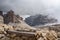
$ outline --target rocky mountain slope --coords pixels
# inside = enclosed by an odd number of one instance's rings
[[[0,12],[0,15],[2,19],[0,19],[1,20],[0,23],[0,40],[58,40],[57,37],[57,32],[54,30],[50,30],[47,28],[39,29],[41,28],[35,28],[30,26],[24,22],[23,18],[17,15],[16,16],[12,10],[10,11],[6,14],[2,15],[2,12]],[[21,34],[21,35],[20,36],[20,34]],[[31,35],[32,35],[32,36],[31,37]]]

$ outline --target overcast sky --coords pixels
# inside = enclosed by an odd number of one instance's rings
[[[60,19],[60,0],[0,0],[0,10],[5,11],[5,12],[11,10],[11,9],[15,11],[16,14],[25,15],[31,15],[43,13],[51,15],[54,17],[56,17],[59,21]]]

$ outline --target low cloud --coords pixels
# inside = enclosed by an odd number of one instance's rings
[[[33,15],[43,13],[51,15],[55,15],[53,16],[59,19],[57,20],[60,20],[60,15],[59,17],[60,13],[60,0],[0,0],[0,10],[4,11],[5,12],[6,12],[12,9],[14,11],[15,11],[16,14],[24,15]],[[32,14],[32,13],[33,13],[34,14]]]

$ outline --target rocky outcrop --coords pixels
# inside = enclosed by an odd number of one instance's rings
[[[7,12],[8,13],[3,15],[4,17],[4,23],[7,24],[11,22],[12,23],[20,23],[19,20],[23,20],[23,18],[18,15],[16,15],[15,16],[14,11],[11,10]]]
[[[48,30],[48,29],[35,30],[35,32],[34,31],[31,31],[31,29],[29,29],[30,32],[26,32],[26,31],[18,31],[14,29],[15,28],[9,25],[6,25],[6,24],[0,24],[0,40],[20,40],[21,39],[21,40],[57,40],[57,33],[54,31],[53,30]],[[10,33],[11,32],[7,33],[8,30],[9,30],[13,32]],[[30,35],[32,35],[31,37],[26,37]],[[32,37],[33,35],[36,35],[34,37]],[[21,33],[22,35],[20,35]],[[19,34],[19,37],[18,34]],[[12,30],[13,30],[13,31]],[[16,32],[17,31],[17,32]],[[19,33],[20,33],[20,34]],[[34,34],[33,33],[34,33]],[[26,35],[25,35],[26,34]]]
[[[0,16],[0,23],[4,23],[4,21],[3,16]]]
[[[20,21],[21,23],[20,24],[15,24],[16,26],[12,26],[12,25],[6,25],[6,24],[2,24],[0,23],[0,40],[5,40],[6,39],[6,40],[20,40],[21,39],[21,40],[59,40],[57,39],[57,33],[54,30],[49,30],[49,29],[45,28],[44,29],[38,29],[38,30],[32,27],[29,26],[26,24],[24,22]],[[30,35],[31,34],[31,35],[33,34],[33,35],[35,35],[34,37],[28,37],[26,35]],[[9,33],[7,33],[8,30],[13,31],[11,33],[10,32]],[[22,35],[18,36],[19,33],[21,33]],[[18,31],[15,34],[14,31]],[[35,30],[35,31],[32,31],[32,30]],[[30,33],[30,34],[27,33]],[[24,34],[24,33],[26,33]],[[25,35],[25,34],[27,34]],[[22,32],[22,33],[21,32]],[[17,34],[16,34],[17,33]],[[34,33],[34,34],[33,33]]]
[[[2,14],[0,14],[1,15],[0,20],[1,20],[1,22],[3,22],[2,20],[4,20],[4,23],[0,23],[0,40],[57,40],[57,35],[56,32],[52,30],[49,30],[49,29],[40,29],[40,28],[38,29],[38,28],[34,28],[34,27],[32,27],[27,24],[23,21],[23,18],[18,15],[15,15],[14,12],[11,10],[9,12],[7,12],[7,14],[5,14],[2,16]],[[27,36],[31,36],[31,37],[27,37]],[[9,34],[8,31],[9,31]],[[34,38],[33,35],[34,35]],[[1,12],[1,13],[3,13]],[[4,23],[6,23],[4,24]],[[18,35],[18,34],[20,34]],[[25,35],[26,34],[26,35]],[[31,35],[32,35],[32,36]]]
[[[41,29],[43,30],[39,31],[36,32],[38,36],[37,35],[38,40],[57,40],[57,33],[55,31],[51,30],[50,31],[47,29]]]
[[[39,15],[34,15],[27,18],[25,20],[26,23],[31,26],[43,25],[50,23],[56,23],[57,21],[57,19],[53,18],[43,14],[37,14]]]

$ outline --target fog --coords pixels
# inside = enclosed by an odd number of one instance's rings
[[[60,0],[0,0],[0,10],[4,11],[5,12],[6,12],[12,9],[14,11],[15,11],[16,14],[23,15],[30,15],[41,14],[39,13],[43,14],[47,14],[52,16],[58,19],[60,23]]]

